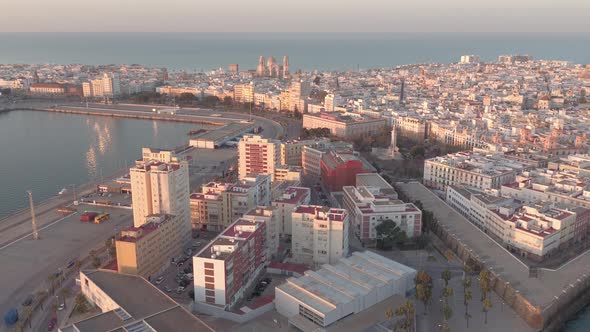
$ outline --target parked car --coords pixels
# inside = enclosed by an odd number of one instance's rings
[[[167,292],[171,292],[172,290],[170,287],[166,286],[165,285],[164,290]]]
[[[190,283],[190,281],[188,280],[182,280],[179,284],[179,286],[184,288],[185,287],[189,285]]]
[[[58,309],[56,310],[61,311],[65,309],[65,305],[62,303],[61,303],[58,308]]]
[[[157,278],[155,282],[156,286],[157,285],[161,284],[164,280],[165,278],[162,276],[161,276]]]
[[[180,294],[184,291],[185,287],[181,286],[179,286],[176,291],[177,294]]]
[[[271,283],[272,279],[271,277],[266,277],[261,280],[264,281],[268,283],[269,284]]]

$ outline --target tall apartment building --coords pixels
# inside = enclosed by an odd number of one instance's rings
[[[184,226],[183,243],[186,244],[190,241],[191,222],[190,224],[189,197],[189,181],[188,162],[182,161],[168,163],[152,160],[142,160],[136,162],[136,165],[130,169],[134,226],[139,227],[148,222],[148,216],[156,214],[170,214],[179,218]]]
[[[324,98],[324,108],[326,112],[333,112],[337,109],[335,108],[341,104],[342,104],[343,100],[339,95],[333,94],[327,94]]]
[[[303,128],[329,128],[332,135],[344,138],[352,138],[365,135],[374,135],[379,134],[388,123],[387,118],[357,117],[352,117],[349,115],[345,115],[342,113],[333,112],[333,113],[303,114]]]
[[[299,187],[290,187],[285,190],[282,196],[272,202],[272,206],[276,208],[276,212],[278,224],[279,234],[283,236],[292,234],[292,213],[298,206],[310,204],[311,195],[311,191],[309,188]]]
[[[345,210],[311,205],[300,205],[292,214],[292,251],[293,260],[298,263],[311,264],[333,264],[348,254],[349,246],[348,238],[349,230],[349,219],[348,214]]]
[[[462,55],[460,59],[460,63],[463,64],[467,64],[478,63],[480,62],[480,58],[479,55]]]
[[[289,111],[293,111],[297,110],[302,113],[304,112],[300,105],[301,105],[300,100],[302,99],[306,99],[309,95],[311,91],[311,85],[309,81],[293,80],[289,88]]]
[[[375,240],[378,237],[375,228],[385,220],[391,220],[410,238],[421,235],[422,221],[422,213],[413,203],[405,203],[397,198],[397,194],[392,186],[388,183],[378,174],[363,174],[358,176],[359,180],[357,186],[347,186],[343,187],[344,196],[343,199],[343,207],[350,213],[350,220],[355,234],[363,241]]]
[[[302,158],[303,150],[305,146],[311,146],[311,147],[329,143],[331,141],[327,138],[319,138],[321,139],[297,140],[293,140],[281,143],[281,164],[283,165],[302,166]]]
[[[243,219],[254,221],[263,222],[265,223],[266,233],[266,244],[270,258],[275,257],[279,250],[279,241],[280,235],[279,222],[278,217],[277,208],[272,206],[259,206],[255,208],[244,214]]]
[[[113,97],[117,96],[121,94],[121,90],[120,81],[118,74],[110,73],[112,74],[104,73],[102,77],[83,83],[83,93],[84,97]]]
[[[451,185],[465,185],[481,190],[494,189],[498,189],[504,184],[514,182],[516,175],[532,166],[525,163],[506,158],[502,155],[493,155],[489,156],[473,152],[460,152],[458,153],[432,158],[425,161],[424,172],[424,185],[439,190],[446,191],[447,187]]]
[[[255,102],[254,101],[254,85],[250,84],[244,84],[242,85],[236,85],[234,88],[234,101],[241,103]]]
[[[157,215],[151,215],[147,217],[147,222],[139,227],[129,227],[121,231],[119,236],[116,239],[116,248],[118,272],[128,274],[139,275],[149,280],[162,272],[170,264],[171,258],[181,255],[183,251],[183,235],[185,231],[184,222],[182,219],[172,215],[162,214]]]
[[[238,168],[239,178],[242,179],[252,174],[265,174],[270,175],[273,182],[275,178],[275,168],[280,165],[281,157],[280,141],[272,139],[266,139],[256,135],[245,135],[240,141],[238,145],[238,151],[239,163]]]
[[[266,246],[266,226],[264,222],[242,219],[238,219],[193,257],[195,302],[219,307],[229,310],[241,299],[250,285],[256,281],[257,277],[263,270],[269,259]]]
[[[270,175],[259,175],[248,177],[235,183],[223,183],[211,182],[202,186],[201,193],[193,193],[190,197],[190,209],[192,228],[197,229],[219,231],[224,229],[235,220],[242,217],[245,213],[253,209],[258,206],[265,206],[270,204]]]

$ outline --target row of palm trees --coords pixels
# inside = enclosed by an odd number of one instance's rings
[[[443,315],[443,320],[439,326],[441,332],[450,332],[448,321],[452,318],[454,311],[448,299],[454,295],[454,289],[449,285],[453,275],[449,269],[446,269],[441,272],[441,278],[443,282],[443,287],[440,300],[442,306],[441,311]],[[417,273],[414,279],[417,300],[423,303],[424,307],[424,315],[428,315],[428,308],[431,303],[433,294],[433,279],[427,272],[422,270]],[[493,307],[492,299],[490,295],[492,288],[491,272],[482,269],[477,278],[481,294],[482,311],[484,314],[484,324],[487,324],[488,313]],[[466,264],[464,267],[464,276],[461,284],[463,288],[463,302],[465,309],[464,316],[466,323],[466,327],[469,328],[469,321],[472,316],[469,311],[469,305],[473,298],[472,285],[473,285],[472,270],[470,266]],[[413,316],[415,312],[412,301],[408,301],[395,310],[389,309],[386,312],[386,318],[391,319],[394,315],[404,317],[402,324],[402,329],[408,332],[413,325],[413,319],[406,317],[409,315]]]

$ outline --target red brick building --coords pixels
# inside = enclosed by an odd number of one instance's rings
[[[324,155],[321,161],[321,178],[324,184],[329,191],[341,191],[343,186],[354,186],[356,183],[356,175],[363,173],[372,173],[376,172],[375,168],[364,159],[353,152],[337,152],[331,151]]]

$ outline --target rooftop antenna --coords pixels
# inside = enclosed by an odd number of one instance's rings
[[[33,199],[31,190],[27,191],[29,198],[30,209],[32,221],[33,239],[38,241],[39,237],[39,236],[37,228],[36,215],[35,213]]]

